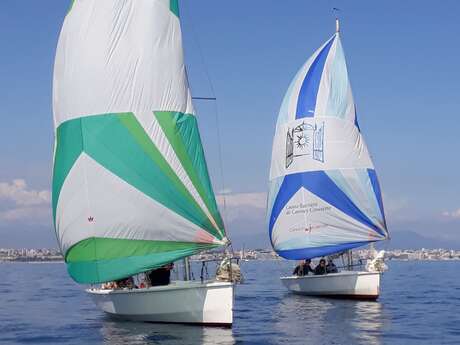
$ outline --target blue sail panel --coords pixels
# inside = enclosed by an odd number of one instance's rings
[[[355,110],[354,114],[355,112],[354,123],[357,128],[359,132],[360,130],[361,132],[360,127],[358,121],[356,110]]]
[[[336,245],[325,246],[309,248],[304,248],[288,250],[277,250],[277,254],[286,259],[292,260],[311,259],[338,253],[355,248],[369,244],[372,241],[365,241],[363,242],[359,242],[347,243]]]
[[[313,117],[316,104],[316,100],[325,62],[334,39],[333,37],[320,52],[315,59],[309,69],[302,84],[298,98],[297,104],[296,119],[307,117]]]
[[[374,192],[373,184],[368,173],[368,169],[347,169],[345,170],[329,170],[325,172],[334,182],[353,202],[371,221],[383,231],[382,227],[384,224],[384,219],[376,196]]]
[[[274,203],[269,222],[269,229],[270,235],[273,229],[273,226],[283,209],[297,191],[302,187],[313,193],[323,200],[341,211],[352,218],[362,223],[382,235],[384,235],[381,229],[378,228],[353,202],[332,180],[324,171],[313,171],[288,175],[284,179]]]
[[[368,174],[371,181],[374,193],[379,206],[380,212],[383,218],[384,223],[386,229],[386,222],[382,197],[381,192],[380,185],[378,180],[377,175],[374,169],[368,169]]]

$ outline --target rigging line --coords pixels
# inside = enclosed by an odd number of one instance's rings
[[[220,170],[223,191],[222,195],[223,205],[223,209],[222,220],[224,224],[224,230],[227,223],[226,219],[227,214],[225,186],[224,170],[223,168],[222,151],[219,116],[217,102],[213,102],[214,104],[214,110],[216,121],[216,130],[218,146],[218,158]],[[197,38],[197,33],[194,26],[193,20],[190,20],[190,24],[192,35],[193,40],[197,48],[206,78],[210,87],[212,97],[198,97],[194,98],[196,99],[217,100],[213,84],[211,80],[209,72],[207,68],[201,46]],[[191,13],[188,5],[186,1],[181,2],[185,5],[187,13]],[[233,247],[230,241],[230,246],[233,254]]]

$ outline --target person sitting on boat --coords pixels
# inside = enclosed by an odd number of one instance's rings
[[[334,263],[332,258],[329,258],[326,267],[326,272],[329,273],[338,273],[338,269]]]
[[[171,271],[175,265],[172,263],[169,264],[165,265],[157,269],[150,271],[147,275],[150,282],[150,286],[158,286],[169,285],[170,283],[170,277]]]
[[[122,289],[125,288],[131,289],[135,288],[134,280],[133,277],[129,277],[115,281],[115,284],[116,288]]]
[[[314,273],[314,271],[311,267],[311,261],[310,259],[306,259],[305,261],[298,265],[296,267],[293,272],[293,275],[302,276],[308,275],[309,271],[310,272]]]
[[[327,273],[326,268],[326,261],[325,259],[321,259],[319,262],[319,264],[315,267],[314,274],[317,275],[323,275]]]
[[[117,287],[117,285],[115,281],[109,281],[111,282],[107,282],[103,284],[102,285],[101,289],[116,289]]]
[[[144,274],[143,279],[141,280],[138,288],[142,289],[150,287],[149,280],[148,282],[147,274]]]

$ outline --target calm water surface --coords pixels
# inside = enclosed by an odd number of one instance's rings
[[[280,285],[279,276],[291,271],[291,262],[244,262],[242,268],[246,278],[245,284],[237,286],[233,329],[227,329],[114,321],[100,312],[77,284],[73,283],[67,275],[64,264],[42,264],[0,263],[0,344],[134,344],[320,344],[460,344],[460,262],[389,262],[390,270],[383,276],[381,297],[378,302],[359,302],[312,298],[290,294]]]

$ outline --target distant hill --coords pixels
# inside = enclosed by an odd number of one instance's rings
[[[441,248],[456,249],[460,249],[460,241],[447,239],[430,237],[422,235],[413,231],[397,231],[390,234],[391,235],[391,239],[388,244],[387,248],[392,249],[419,249],[423,248],[430,249]]]

